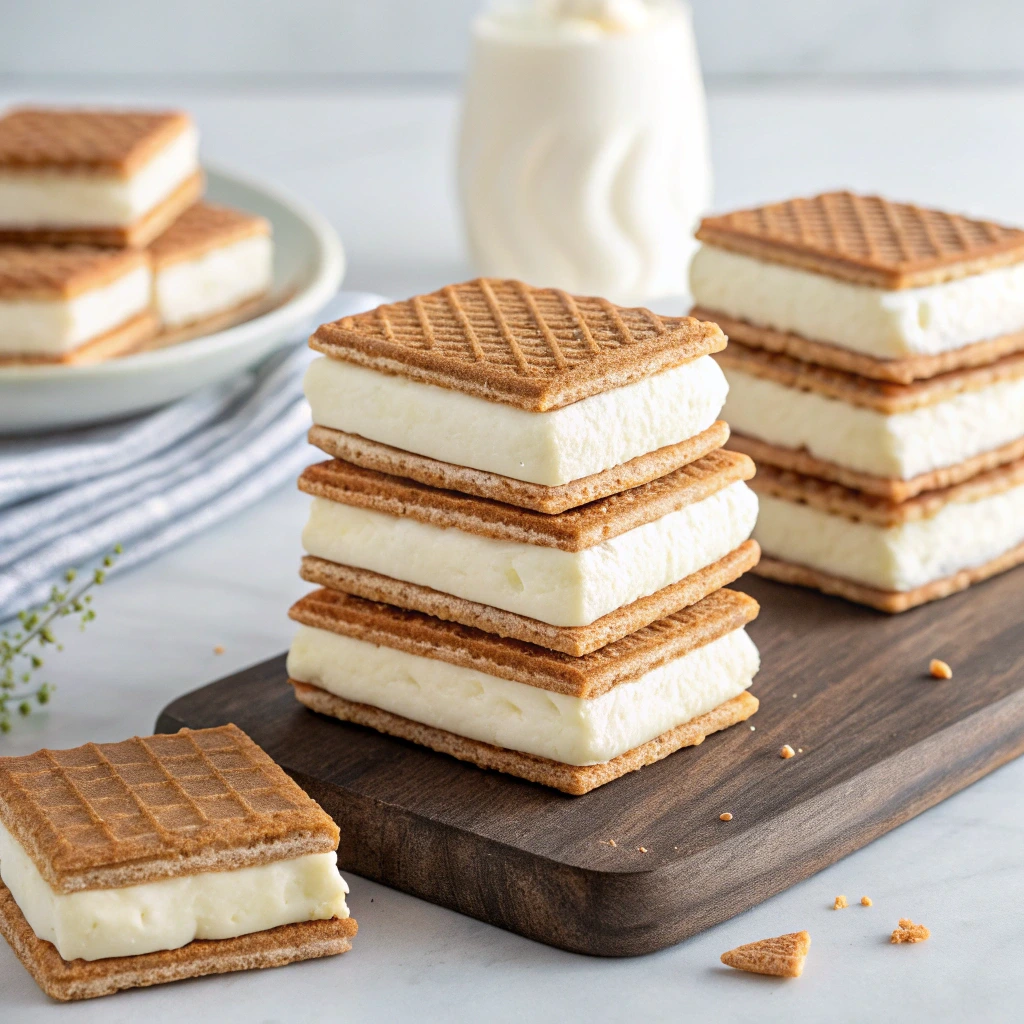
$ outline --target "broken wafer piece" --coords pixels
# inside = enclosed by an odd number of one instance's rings
[[[464,481],[476,481],[467,491],[505,501],[547,511],[556,511],[649,481],[697,457],[679,445],[713,428],[726,396],[725,378],[709,355],[725,347],[726,339],[717,326],[692,319],[662,317],[644,309],[618,307],[603,299],[574,296],[558,289],[534,288],[513,280],[477,279],[321,326],[309,344],[327,357],[311,363],[304,385],[316,426],[336,432],[315,441],[365,466],[407,475],[432,485],[459,488]]]
[[[333,821],[244,732],[230,725],[56,751],[43,750],[29,756],[0,758],[0,932],[46,993],[59,1000],[91,998],[124,989],[226,971],[272,966],[346,951],[357,928],[344,901],[348,888],[335,867],[339,833]]]
[[[723,964],[739,970],[765,975],[794,978],[801,976],[811,941],[808,931],[800,931],[739,946],[722,954],[720,959]]]
[[[151,275],[146,254],[134,251],[93,250],[80,247],[0,246],[0,364],[87,363],[123,355],[140,347],[156,332],[156,322],[149,310]]]
[[[183,113],[43,108],[15,108],[0,119],[0,241],[144,247],[199,198],[203,184],[197,156],[197,134],[191,119]]]
[[[273,252],[270,225],[264,218],[228,207],[201,202],[192,206],[149,246],[153,269],[153,305],[165,332],[186,327],[200,328],[214,326],[221,329],[250,316],[271,286]]]
[[[699,602],[588,655],[575,657],[326,589],[302,598],[289,613],[301,625],[288,656],[288,672],[299,700],[315,710],[416,742],[452,756],[579,795],[753,715],[758,701],[746,692],[759,666],[758,652],[742,627],[756,616],[758,604],[747,596],[723,588]]]
[[[731,321],[727,331],[735,340],[870,377],[903,382],[987,362],[1024,348],[1024,230],[872,196],[835,192],[705,218],[696,234],[703,244],[691,264],[691,291],[703,317]],[[737,321],[748,328],[735,331]]]
[[[900,919],[898,927],[892,932],[890,940],[891,944],[911,944],[921,942],[930,938],[930,930],[922,924],[916,924],[909,919]]]
[[[750,484],[759,495],[759,514],[754,536],[765,552],[754,571],[769,578],[811,587],[893,613],[939,599],[1024,562],[1024,459],[947,488],[924,493],[904,502],[892,502],[820,480],[762,465]]]

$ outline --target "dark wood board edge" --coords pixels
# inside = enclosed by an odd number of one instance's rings
[[[505,844],[296,772],[288,773],[341,824],[340,866],[346,870],[533,939],[574,952],[604,956],[632,956],[654,952],[745,911],[860,848],[1024,752],[1024,691],[1018,691],[804,802],[770,821],[748,827],[695,857],[684,853],[644,871],[604,871],[565,864]],[[158,716],[157,732],[173,732],[190,723],[186,709],[203,691],[253,673],[284,676],[282,656],[180,697]]]

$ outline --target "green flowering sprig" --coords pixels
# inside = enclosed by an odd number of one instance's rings
[[[43,649],[50,647],[62,652],[63,646],[55,637],[53,629],[58,619],[77,615],[81,631],[95,618],[92,590],[104,582],[107,570],[113,566],[122,549],[119,545],[102,560],[101,567],[95,568],[87,581],[76,588],[75,584],[79,577],[78,570],[70,569],[65,572],[62,584],[53,586],[48,600],[40,607],[20,612],[17,616],[18,627],[0,632],[0,733],[8,733],[12,727],[12,715],[15,709],[22,716],[28,716],[36,705],[47,705],[55,688],[46,681],[38,682],[37,672],[44,667]]]

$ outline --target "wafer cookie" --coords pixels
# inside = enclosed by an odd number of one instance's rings
[[[59,355],[36,355],[26,354],[6,355],[0,354],[0,366],[65,365],[87,365],[140,352],[157,336],[158,324],[155,317],[147,311],[106,333]]]

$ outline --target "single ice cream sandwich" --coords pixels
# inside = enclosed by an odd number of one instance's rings
[[[138,252],[38,246],[0,246],[0,363],[88,363],[123,355],[140,347],[156,332],[156,322],[150,311],[151,272],[146,254]]]
[[[758,493],[760,510],[754,534],[765,552],[754,572],[780,581],[808,586],[894,614],[947,596],[1024,562],[1024,461],[1019,461],[984,472],[956,485],[925,492],[906,501],[895,502],[763,464],[751,484]]]
[[[13,109],[0,119],[0,241],[142,247],[148,244],[200,197],[203,178],[198,163],[196,130],[190,118],[183,113],[39,108]]]
[[[264,218],[226,207],[200,202],[191,207],[149,246],[153,269],[153,292],[154,308],[165,333],[184,328],[199,330],[222,329],[253,315],[260,307],[271,285],[273,253],[270,225]]]
[[[760,663],[757,651],[743,627],[757,615],[758,603],[745,595],[723,589],[592,654],[576,657],[330,590],[320,590],[299,601],[289,614],[301,624],[288,656],[288,672],[299,700],[316,711],[397,736],[464,760],[577,795],[582,794],[747,718],[757,710],[757,699],[747,692]]]
[[[454,487],[532,509],[553,513],[649,481],[705,454],[724,432],[716,424],[727,391],[724,376],[710,356],[727,342],[719,327],[689,318],[662,318],[647,310],[620,308],[603,299],[577,297],[556,289],[533,288],[516,281],[479,279],[320,326],[310,345],[327,357],[311,363],[304,383],[320,445],[373,469],[390,465],[422,482]],[[400,465],[395,452],[407,453]],[[682,444],[705,434],[697,444]]]
[[[984,366],[955,370],[909,384],[880,381],[798,360],[784,354],[755,349],[734,342],[717,357],[731,386],[724,413],[733,428],[732,446],[758,456],[761,461],[807,473],[895,501],[968,479],[972,474],[1020,458],[1024,436],[1024,352],[1010,355]],[[750,438],[756,448],[744,447]]]
[[[347,886],[335,867],[339,833],[333,821],[242,731],[231,725],[57,751],[43,750],[29,756],[0,758],[0,932],[47,995],[60,1000],[82,999],[184,978],[287,963],[346,951],[357,929],[345,902]]]
[[[746,483],[755,469],[748,457],[721,449],[642,486],[557,514],[545,514],[372,471],[337,460],[311,466],[300,476],[299,488],[314,497],[302,541],[309,556],[303,574],[319,583],[413,608],[573,654],[586,653],[699,599],[716,587],[733,580],[757,559],[756,548],[744,547],[757,515],[757,499]]]
[[[700,315],[717,321],[735,341],[871,378],[900,383],[987,363],[1024,348],[1024,230],[875,197],[838,192],[705,218],[696,236],[704,243],[691,265],[691,291]]]

